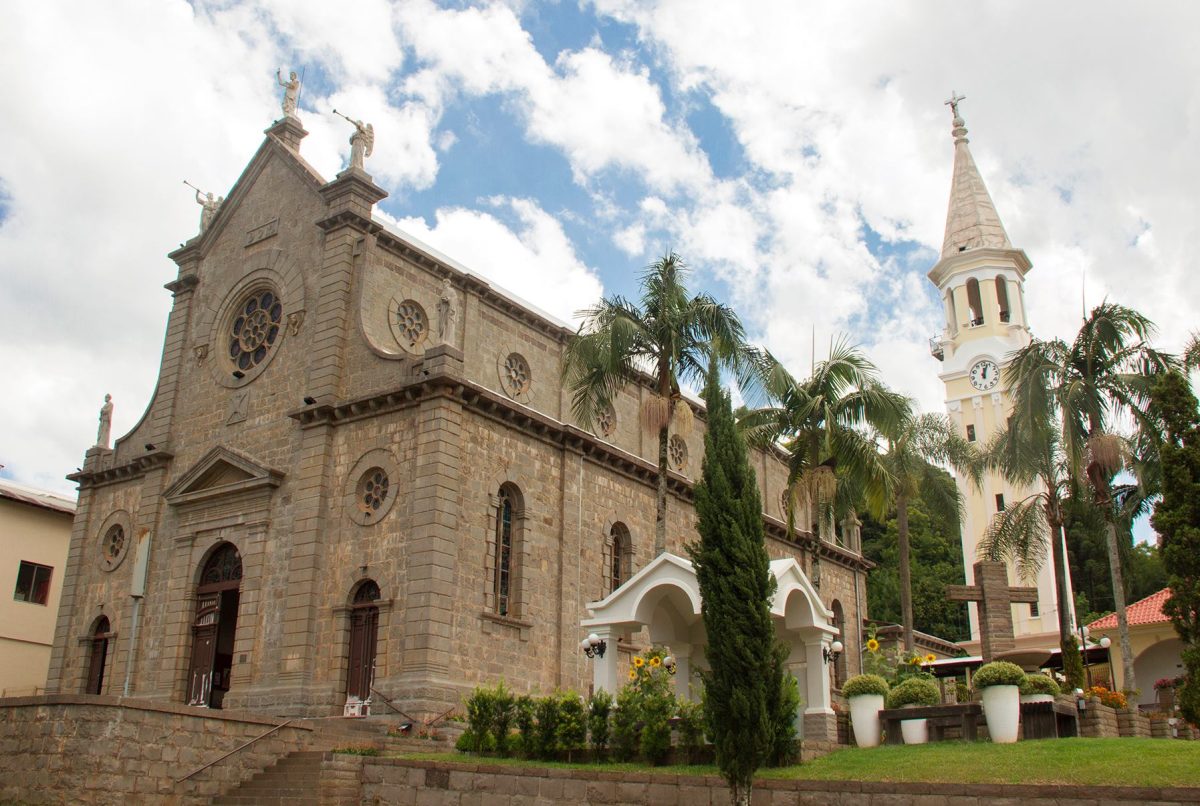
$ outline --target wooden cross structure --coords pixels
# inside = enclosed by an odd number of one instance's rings
[[[1038,600],[1037,587],[1009,587],[1006,564],[999,561],[978,561],[973,566],[975,585],[947,585],[947,598],[951,601],[978,602],[979,629],[983,662],[988,663],[998,654],[1011,651],[1015,648],[1014,631],[1011,605],[1019,603],[1035,604]]]

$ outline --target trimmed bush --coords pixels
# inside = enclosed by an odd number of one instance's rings
[[[494,738],[495,749],[500,755],[505,757],[510,754],[510,734],[515,712],[515,699],[511,691],[506,688],[502,680],[492,692],[492,734]]]
[[[613,749],[616,759],[623,762],[629,761],[635,757],[640,747],[640,726],[641,720],[638,694],[632,686],[625,686],[618,693],[613,714],[612,739]]]
[[[1020,686],[1025,679],[1025,674],[1020,667],[1012,663],[1004,661],[995,661],[982,665],[972,678],[975,689],[981,689],[993,686],[1002,685]]]
[[[1037,695],[1041,694],[1052,695],[1057,695],[1061,693],[1059,685],[1048,675],[1038,673],[1027,675],[1020,685],[1020,694],[1025,695]]]
[[[844,696],[849,697],[874,694],[887,697],[889,685],[883,677],[873,674],[861,674],[848,679],[841,689]]]
[[[465,703],[470,733],[474,740],[474,745],[470,749],[476,752],[482,752],[484,748],[484,743],[492,733],[495,717],[495,693],[493,689],[486,687],[477,687],[468,698]]]
[[[541,759],[552,760],[558,751],[558,732],[561,719],[560,702],[559,695],[555,694],[544,697],[538,698],[535,705],[537,721],[535,736],[536,755]]]
[[[606,690],[600,689],[593,694],[588,703],[588,726],[590,743],[593,750],[600,754],[606,750],[610,736],[610,726],[609,721],[613,703],[613,698]]]
[[[704,736],[704,718],[703,707],[700,702],[694,702],[681,698],[677,702],[679,744],[685,755],[687,763],[695,763],[698,752],[703,742]]]
[[[558,742],[561,748],[566,751],[571,761],[573,751],[583,750],[587,737],[587,712],[583,700],[574,692],[566,692],[560,696],[559,706]]]
[[[526,694],[517,698],[515,705],[515,720],[520,736],[520,744],[523,755],[527,757],[533,757],[536,753],[537,746],[535,712],[537,708],[532,698]]]
[[[909,677],[888,692],[886,703],[888,708],[899,708],[910,705],[925,706],[934,706],[940,704],[941,700],[940,692],[936,683],[929,679],[917,677]]]

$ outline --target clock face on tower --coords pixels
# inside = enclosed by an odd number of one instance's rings
[[[969,377],[972,386],[981,391],[989,390],[995,387],[999,379],[999,370],[993,361],[984,359],[977,362],[970,368]]]

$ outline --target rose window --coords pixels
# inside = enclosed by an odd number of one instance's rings
[[[112,562],[118,559],[121,555],[125,545],[125,535],[123,527],[119,524],[111,527],[106,534],[103,543],[103,553],[106,560]]]
[[[688,458],[688,451],[686,442],[680,435],[673,435],[670,439],[668,445],[668,456],[673,467],[681,470],[686,466]]]
[[[596,423],[599,434],[603,436],[608,436],[612,434],[616,427],[616,415],[612,405],[607,405],[596,415]]]
[[[504,361],[502,377],[509,393],[515,397],[528,391],[531,380],[531,371],[525,358],[518,353],[512,353]]]
[[[396,311],[397,327],[400,334],[410,347],[414,347],[425,341],[429,331],[428,318],[422,307],[416,302],[410,299],[401,303]]]
[[[369,515],[377,513],[383,506],[387,499],[389,488],[389,479],[387,474],[381,467],[370,468],[361,478],[358,487],[358,505],[361,511]]]
[[[245,372],[262,363],[280,335],[282,316],[282,304],[271,290],[260,290],[252,294],[239,308],[231,324],[229,355],[239,371]]]

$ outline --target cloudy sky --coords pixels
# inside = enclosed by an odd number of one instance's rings
[[[1079,323],[1082,293],[1093,304],[1105,297],[1138,308],[1158,323],[1163,347],[1176,350],[1197,322],[1200,282],[1193,250],[1200,241],[1200,47],[1200,4],[1192,2],[705,3],[697,0],[461,3],[303,0],[113,0],[103,3],[14,1],[0,10],[0,378],[0,475],[58,491],[95,437],[96,414],[106,391],[115,398],[114,436],[140,418],[154,385],[175,267],[164,255],[196,233],[199,209],[182,180],[225,195],[279,112],[275,70],[302,72],[303,155],[330,179],[347,160],[349,125],[330,114],[334,107],[374,123],[378,144],[366,167],[391,194],[380,210],[399,227],[566,321],[602,294],[633,293],[641,267],[672,248],[694,266],[693,286],[733,303],[751,331],[800,375],[838,333],[864,345],[891,384],[940,411],[943,390],[925,340],[942,329],[940,308],[926,276],[941,244],[952,160],[948,95],[958,89],[975,156],[1011,238],[1034,261],[1025,296],[1035,334],[1068,337]]]

